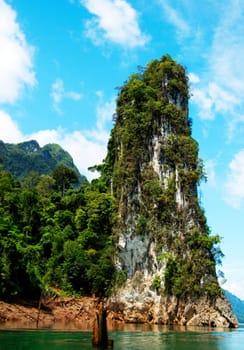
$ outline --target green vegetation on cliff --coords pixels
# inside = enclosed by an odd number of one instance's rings
[[[218,247],[219,236],[211,236],[203,210],[199,204],[197,196],[197,186],[204,177],[203,165],[198,156],[198,145],[191,135],[191,121],[188,116],[188,82],[184,68],[168,56],[163,56],[161,60],[155,60],[139,73],[133,74],[120,90],[118,95],[115,122],[108,145],[107,156],[103,164],[95,167],[101,172],[100,178],[89,183],[84,181],[77,189],[72,186],[77,181],[70,163],[52,164],[52,154],[58,157],[60,153],[60,147],[48,145],[41,149],[36,142],[20,144],[17,150],[12,146],[1,143],[0,148],[4,166],[0,170],[0,297],[4,298],[12,296],[39,296],[40,291],[60,290],[66,293],[85,295],[89,294],[106,295],[110,293],[114,280],[122,284],[128,276],[122,260],[121,270],[116,272],[113,262],[119,256],[117,238],[129,228],[133,230],[133,235],[142,237],[146,234],[156,243],[158,264],[165,267],[162,274],[156,276],[152,285],[160,294],[181,297],[206,293],[212,297],[222,293],[217,281],[215,270],[216,263],[220,261],[222,253]],[[37,164],[35,178],[31,172],[33,164]]]
[[[187,76],[184,68],[173,60],[170,56],[166,55],[160,60],[151,61],[139,74],[133,74],[121,89],[117,101],[117,109],[115,119],[115,125],[112,131],[108,146],[108,154],[104,164],[104,172],[107,182],[111,184],[117,207],[117,221],[114,227],[114,232],[117,237],[134,242],[134,236],[148,237],[157,243],[157,255],[158,263],[165,266],[163,275],[157,276],[157,284],[162,286],[160,293],[182,297],[205,294],[214,296],[222,293],[217,280],[215,269],[216,265],[221,259],[222,253],[218,246],[220,239],[218,235],[212,237],[203,211],[197,197],[197,187],[201,180],[205,178],[202,162],[198,157],[198,146],[196,142],[191,136],[191,121],[188,116],[188,101],[189,93]],[[124,272],[132,275],[137,271],[132,271],[128,264],[129,254],[134,254],[122,246],[122,255],[118,252],[118,259]],[[133,257],[131,263],[139,264],[138,268],[143,270],[143,263],[137,261]],[[131,232],[131,238],[126,237],[126,232]]]

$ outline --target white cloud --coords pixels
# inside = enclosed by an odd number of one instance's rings
[[[79,101],[81,99],[82,95],[79,93],[72,91],[68,91],[65,93],[65,97],[66,97],[74,101]]]
[[[211,98],[211,96],[209,96],[208,89],[200,88],[191,89],[191,101],[199,107],[199,117],[202,119],[208,120],[212,120],[214,119],[213,106],[214,102]]]
[[[200,82],[193,81],[193,89],[192,90],[193,96],[192,100],[198,107],[199,111],[199,116],[204,119],[214,119],[217,113],[224,117],[231,129],[231,134],[229,136],[233,135],[233,128],[236,128],[237,124],[243,122],[244,108],[244,103],[243,99],[244,91],[244,72],[243,68],[244,46],[243,34],[244,32],[244,2],[237,0],[231,0],[224,6],[220,17],[216,19],[217,26],[214,28],[214,32],[210,48],[205,48],[207,65],[205,68]],[[194,83],[198,83],[195,87]]]
[[[29,136],[29,137],[37,140],[42,145],[49,143],[57,143],[60,145],[72,155],[74,162],[82,174],[86,176],[89,179],[97,177],[98,173],[93,173],[87,170],[90,166],[101,164],[107,153],[107,144],[109,136],[109,131],[111,126],[111,122],[115,109],[115,99],[114,97],[107,101],[103,101],[103,94],[100,90],[99,95],[99,102],[96,111],[96,127],[91,130],[77,130],[72,132],[68,132],[61,128],[54,130],[43,130]]]
[[[211,160],[209,160],[205,162],[205,168],[207,173],[207,177],[208,183],[211,187],[215,187],[216,185],[216,176],[215,165],[216,167],[215,161]]]
[[[103,95],[102,91],[99,91],[99,95],[100,100],[97,106],[96,111],[96,128],[88,131],[85,131],[85,135],[90,139],[95,139],[99,142],[104,143],[102,144],[107,144],[108,138],[109,138],[109,134],[108,129],[109,131],[111,127],[113,114],[115,113],[116,106],[115,101],[115,97],[113,97],[108,101],[104,102],[103,99]]]
[[[226,279],[226,281],[222,287],[223,289],[227,290],[236,296],[243,300],[244,300],[244,272],[243,270],[241,261],[235,261],[237,260],[233,261],[224,262],[223,267],[224,272]]]
[[[111,122],[113,114],[115,113],[116,108],[115,97],[112,97],[110,101],[108,101],[104,102],[103,99],[101,99],[98,105],[96,110],[97,120],[96,125],[98,130],[103,130],[106,124],[106,123]]]
[[[74,161],[80,172],[90,180],[98,175],[87,170],[91,166],[101,164],[106,155],[107,149],[107,144],[109,136],[109,132],[111,125],[111,121],[115,108],[115,98],[113,98],[109,101],[103,101],[103,94],[101,93],[96,112],[96,127],[92,130],[76,130],[71,132],[60,127],[56,129],[41,130],[25,136],[21,131],[17,123],[6,113],[0,110],[0,139],[5,142],[16,143],[32,139],[36,139],[41,146],[50,143],[57,143],[70,153]],[[56,100],[59,104],[59,96],[57,93]]]
[[[19,129],[18,124],[5,112],[1,110],[0,111],[0,126],[1,124],[0,133],[0,140],[2,140],[5,142],[11,143],[15,143],[23,141],[23,136],[20,130]]]
[[[212,51],[210,59],[210,63],[212,60],[212,69],[215,79],[219,81],[224,86],[236,92],[243,93],[244,89],[244,73],[242,68],[243,66],[244,44],[243,36],[244,28],[244,5],[243,1],[235,0],[231,0],[226,7],[226,12],[221,16],[221,20],[218,27],[216,28],[212,47]]]
[[[51,94],[50,94],[53,100],[53,105],[56,110],[57,108],[57,107],[60,103],[62,100],[64,93],[64,88],[63,81],[61,79],[57,79],[52,85]]]
[[[59,79],[56,79],[54,83],[52,84],[51,91],[50,95],[53,101],[53,108],[60,114],[61,114],[61,110],[60,105],[62,103],[63,99],[69,99],[74,101],[78,101],[82,98],[82,94],[72,91],[65,91],[64,84],[63,80]]]
[[[86,22],[86,35],[93,41],[95,45],[100,45],[107,41],[130,48],[144,46],[149,39],[148,37],[141,32],[138,22],[138,14],[134,8],[125,0],[80,0],[81,4],[85,6],[90,13],[96,17]]]
[[[239,208],[243,203],[244,199],[244,148],[237,153],[235,155],[229,165],[228,174],[227,180],[225,185],[224,188],[225,191],[224,196],[225,201],[235,208]]]
[[[238,134],[241,135],[241,139],[243,140],[244,123],[244,109],[238,113],[234,113],[236,114],[232,115],[232,118],[229,118],[228,123],[228,140],[226,141],[230,142],[236,138],[238,138]],[[242,112],[243,114],[241,114]]]
[[[27,42],[24,34],[17,21],[16,13],[4,0],[0,0],[0,103],[13,103],[19,97],[25,86],[33,87],[36,84],[35,75],[33,68],[33,57],[34,49]]]
[[[178,40],[188,36],[191,34],[191,30],[189,25],[183,17],[180,12],[181,11],[178,11],[167,3],[167,0],[158,0],[158,2],[161,6],[163,10],[166,20],[170,23],[176,28],[177,34],[177,38]]]
[[[235,114],[235,106],[239,105],[239,100],[232,92],[227,90],[214,82],[210,82],[205,86],[198,87],[191,90],[192,96],[191,100],[198,105],[200,109],[199,113],[200,119],[211,120],[215,119],[215,115],[219,112],[224,116],[227,112],[230,113]],[[192,80],[193,85],[199,82]]]
[[[106,155],[106,143],[101,143],[100,140],[95,140],[97,139],[90,140],[86,137],[85,132],[81,131],[68,132],[61,128],[53,130],[43,130],[33,134],[29,135],[28,139],[35,139],[42,146],[49,143],[57,143],[67,151],[69,152],[72,157],[75,164],[78,168],[81,174],[85,175],[89,180],[90,180],[98,175],[96,173],[92,173],[88,171],[88,167],[98,164],[100,164]]]
[[[238,99],[230,92],[222,88],[218,85],[215,83],[210,83],[208,86],[209,96],[210,96],[214,106],[216,112],[228,112],[232,111],[233,107],[233,105],[238,104]]]
[[[199,76],[192,72],[191,71],[188,75],[189,81],[191,83],[195,83],[195,84],[200,82],[200,80]]]
[[[239,299],[244,300],[244,276],[240,277],[242,276],[238,273],[242,272],[241,269],[236,269],[234,272],[236,273],[238,277],[233,281],[232,280],[228,281],[223,285],[223,289],[227,290],[228,291],[239,298]]]

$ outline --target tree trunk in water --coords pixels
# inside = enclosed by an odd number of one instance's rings
[[[36,328],[38,328],[39,324],[40,315],[42,300],[43,295],[43,291],[41,291],[40,297],[38,305],[38,311],[36,324]]]
[[[97,309],[95,318],[94,323],[93,331],[92,344],[94,346],[99,346],[105,349],[109,346],[109,348],[112,344],[112,341],[108,339],[107,324],[107,312],[105,308],[104,310],[103,304],[100,304]]]

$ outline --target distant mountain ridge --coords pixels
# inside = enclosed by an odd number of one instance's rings
[[[57,166],[61,164],[66,166],[74,170],[77,174],[79,178],[80,183],[86,180],[85,176],[81,175],[77,167],[76,167],[70,154],[57,144],[48,144],[42,147],[38,143],[36,140],[31,140],[16,144],[6,143],[0,140],[0,158],[2,161],[4,169],[10,172],[14,178],[20,180],[28,176],[31,172],[35,172],[39,175],[44,174],[50,174]]]
[[[239,322],[244,323],[244,300],[239,299],[238,297],[229,292],[225,290],[224,292],[226,297],[228,298],[231,304],[233,311],[233,312],[236,316]]]

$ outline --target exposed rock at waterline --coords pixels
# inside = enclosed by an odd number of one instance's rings
[[[122,296],[118,294],[116,298],[111,298],[109,306],[110,310],[115,310],[116,312],[120,312],[122,319],[127,323],[148,323],[168,325],[193,326],[202,326],[222,328],[234,328],[238,326],[238,322],[233,314],[230,306],[224,297],[219,297],[215,300],[210,300],[205,297],[195,299],[183,300],[179,300],[175,297],[155,297],[155,295],[145,297],[142,295],[128,297],[123,292]]]

